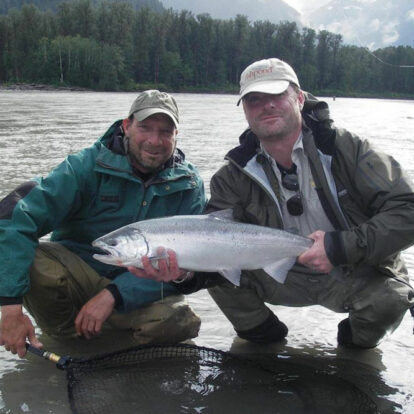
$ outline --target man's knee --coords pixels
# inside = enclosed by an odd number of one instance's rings
[[[49,243],[41,243],[38,247],[30,271],[30,289],[24,298],[24,305],[45,333],[57,335],[65,335],[74,333],[74,319],[85,302],[102,288],[98,285],[100,276],[77,256],[57,243]],[[92,280],[96,280],[96,289],[92,288]]]
[[[51,333],[57,333],[56,330],[60,331],[65,322],[72,319],[75,313],[68,297],[66,283],[67,283],[68,273],[67,269],[54,259],[43,246],[39,246],[36,252],[34,260],[30,270],[30,289],[24,298],[24,306],[35,319],[38,325],[45,331]]]
[[[411,287],[406,283],[397,279],[387,278],[382,280],[378,279],[372,285],[372,290],[366,292],[366,295],[354,304],[349,316],[349,321],[344,326],[344,322],[339,326],[338,337],[338,342],[341,344],[340,338],[348,337],[345,342],[350,342],[349,334],[351,335],[352,343],[362,347],[373,347],[379,344],[385,335],[393,332],[400,324],[407,310],[414,305],[414,293]],[[342,328],[349,326],[348,335],[345,335],[347,330]]]
[[[29,293],[33,295],[33,291],[40,290],[47,290],[51,289],[53,290],[62,285],[62,281],[66,280],[68,276],[68,271],[49,251],[46,246],[41,244],[36,250],[34,259],[30,271],[30,284],[31,288]]]
[[[404,281],[400,281],[399,279],[387,278],[382,285],[371,294],[368,299],[370,303],[368,307],[376,317],[373,319],[380,320],[385,324],[392,324],[397,320],[401,320],[405,313],[414,303],[414,293],[412,287]]]
[[[164,343],[177,343],[189,339],[197,337],[200,328],[201,320],[193,311],[189,305],[185,303],[182,296],[170,296],[160,301],[156,302],[127,314],[112,314],[108,321],[114,329],[130,330],[132,333],[137,344]]]

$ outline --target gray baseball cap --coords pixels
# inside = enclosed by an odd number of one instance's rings
[[[290,82],[300,87],[298,79],[296,74],[291,66],[282,60],[275,58],[270,58],[254,62],[250,65],[242,72],[240,80],[240,97],[237,104],[238,105],[244,96],[251,92],[258,92],[270,94],[279,94],[284,92],[288,87]]]
[[[174,98],[170,95],[164,92],[161,92],[157,90],[148,90],[140,93],[132,104],[128,117],[133,115],[137,121],[142,121],[150,116],[159,113],[167,114],[172,120],[178,129],[179,117],[178,107]]]

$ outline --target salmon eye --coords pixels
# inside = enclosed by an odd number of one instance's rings
[[[107,244],[112,247],[118,246],[117,245],[117,241],[115,239],[112,239],[108,240]]]

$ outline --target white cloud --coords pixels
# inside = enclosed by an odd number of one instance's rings
[[[342,35],[345,42],[348,42],[352,40],[355,40],[355,33],[354,26],[347,21],[346,22],[334,21],[328,25],[326,26],[326,30],[333,33],[339,33]]]
[[[289,0],[284,2],[286,3],[292,7],[298,10],[302,10],[301,9],[303,5],[301,1],[299,0]]]
[[[385,45],[391,44],[398,40],[399,36],[398,30],[397,29],[399,24],[398,20],[394,20],[389,22],[382,28],[382,38]]]
[[[392,33],[387,33],[382,36],[382,40],[383,40],[385,46],[389,45],[397,41],[399,37],[398,31],[397,33],[396,31]]]
[[[283,0],[292,7],[301,12],[310,12],[324,6],[326,4],[330,2],[332,0],[315,0],[311,1],[307,0]]]
[[[414,20],[414,9],[412,9],[408,11],[406,15],[407,16],[407,20]]]
[[[372,21],[371,22],[368,27],[373,31],[378,31],[380,29],[381,23],[379,19],[375,19]]]
[[[366,4],[367,3],[374,3],[378,1],[376,0],[356,0],[357,2]]]
[[[351,11],[354,10],[359,11],[363,10],[362,7],[357,6],[353,5],[349,6],[345,6],[344,5],[343,10]]]

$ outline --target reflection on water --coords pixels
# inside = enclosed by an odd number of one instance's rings
[[[33,412],[50,412],[69,413],[68,398],[76,414],[102,414],[120,412],[126,414],[140,412],[148,414],[202,413],[214,414],[232,412],[251,414],[259,404],[263,413],[281,413],[304,414],[318,413],[364,414],[397,412],[400,406],[385,397],[399,392],[385,383],[372,366],[354,361],[347,361],[342,359],[301,355],[288,357],[269,352],[270,348],[256,349],[256,354],[233,356],[206,348],[182,345],[154,347],[113,354],[108,358],[95,357],[72,362],[68,367],[69,397],[62,393],[66,380],[64,371],[45,369],[41,376],[43,380],[31,387],[31,392],[45,388],[52,397],[46,400],[34,399],[5,399],[8,408],[15,412],[24,404]],[[5,396],[13,395],[14,391],[32,381],[38,369],[36,361],[22,363],[21,373],[9,373],[7,381],[2,381],[2,389]]]
[[[232,327],[205,292],[199,292],[187,298],[203,321],[199,337],[194,340],[195,344],[257,358],[266,358],[265,366],[278,366],[277,387],[266,385],[266,373],[261,386],[256,386],[250,375],[238,372],[230,378],[239,377],[237,397],[229,406],[226,397],[234,390],[225,382],[230,380],[216,366],[195,364],[196,370],[190,388],[193,395],[204,398],[216,395],[221,402],[215,413],[222,409],[227,412],[250,397],[254,398],[255,407],[275,389],[282,391],[276,396],[286,402],[293,396],[302,398],[288,404],[291,408],[318,393],[318,399],[337,399],[340,405],[342,392],[346,392],[347,403],[358,401],[358,396],[364,396],[375,405],[380,413],[414,413],[414,378],[412,374],[414,365],[413,319],[407,314],[398,329],[375,350],[355,351],[336,348],[336,325],[345,316],[330,312],[318,306],[302,308],[271,307],[290,328],[286,343],[269,346],[255,346],[237,338]],[[38,175],[44,175],[67,155],[93,143],[113,121],[124,116],[135,97],[133,93],[7,92],[0,93],[0,197],[4,197],[12,189],[24,181]],[[179,133],[179,146],[199,168],[207,187],[211,175],[221,164],[226,151],[234,146],[246,124],[241,108],[235,106],[236,96],[222,95],[176,94],[182,121]],[[345,127],[372,141],[380,148],[393,155],[414,178],[414,165],[411,161],[414,147],[412,132],[414,128],[414,101],[338,99],[328,102],[337,125]],[[25,412],[67,414],[71,412],[68,402],[66,375],[51,363],[32,355],[23,361],[16,358],[0,348],[0,413],[12,414]],[[58,353],[76,356],[91,356],[131,346],[126,339],[102,338],[89,342],[60,343],[42,335],[45,348]],[[159,389],[177,396],[182,403],[181,389],[185,386],[173,368],[170,373],[158,381]],[[187,401],[187,406],[181,405],[181,412],[208,412],[201,402],[194,405]],[[404,253],[407,265],[414,275],[414,251],[412,247]],[[375,412],[369,401],[362,412]],[[223,399],[219,398],[218,389],[223,389]],[[301,412],[299,405],[296,411],[289,410],[280,412]]]

